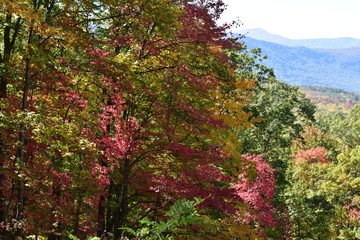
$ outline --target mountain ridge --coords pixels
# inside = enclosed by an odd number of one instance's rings
[[[267,60],[261,63],[267,66],[274,69],[277,78],[285,81],[290,84],[299,85],[319,85],[327,87],[338,88],[353,92],[360,93],[360,49],[353,50],[349,49],[313,49],[305,47],[290,47],[285,45],[254,39],[246,36],[243,40],[249,49],[262,48],[262,55],[267,55]]]
[[[356,48],[360,48],[360,39],[353,38],[349,37],[327,38],[298,39],[292,39],[284,37],[283,36],[267,32],[266,30],[259,28],[254,28],[250,29],[242,30],[237,33],[259,40],[266,41],[283,45],[291,47],[298,47],[300,46],[309,48],[330,49]]]

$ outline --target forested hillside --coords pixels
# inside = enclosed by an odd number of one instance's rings
[[[268,67],[273,68],[278,78],[283,80],[290,84],[301,85],[319,85],[328,87],[344,89],[345,90],[360,93],[360,53],[358,49],[344,49],[340,50],[318,49],[313,49],[302,47],[290,47],[265,41],[258,40],[247,37],[243,40],[250,49],[257,48],[261,48],[263,54],[268,56],[268,60],[263,63]]]
[[[217,21],[225,8],[222,1],[202,0],[100,0],[94,1],[42,0],[3,0],[0,9],[0,240],[41,239],[53,240],[202,239],[360,239],[359,169],[360,165],[360,103],[352,107],[348,115],[324,115],[315,119],[315,106],[298,88],[277,79],[272,69],[267,67],[259,49],[251,50],[233,38],[226,37],[231,24],[218,25]]]
[[[352,107],[353,107],[360,102],[360,94],[347,91],[340,89],[326,87],[320,86],[300,86],[300,90],[305,93],[305,94],[311,101],[315,103],[317,107],[317,111],[321,113],[338,113],[348,114]]]

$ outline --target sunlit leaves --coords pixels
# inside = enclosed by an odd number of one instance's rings
[[[142,228],[140,220],[146,217],[162,221],[169,206],[181,199],[204,198],[195,213],[212,220],[232,237],[250,236],[259,237],[257,224],[272,226],[272,201],[274,189],[274,171],[258,156],[240,156],[241,144],[237,135],[238,131],[251,126],[259,119],[248,120],[253,114],[244,110],[256,84],[252,78],[239,76],[236,64],[224,50],[239,49],[226,37],[225,26],[217,26],[215,21],[223,9],[222,1],[179,1],[161,0],[111,1],[64,1],[5,1],[3,9],[12,16],[12,23],[21,18],[21,27],[17,28],[19,34],[10,57],[16,64],[5,63],[9,69],[3,90],[9,95],[1,101],[1,112],[6,120],[1,133],[6,144],[1,150],[5,157],[2,192],[8,208],[4,221],[9,228],[8,234],[19,234],[15,230],[19,224],[25,224],[21,234],[37,234],[52,237],[69,233],[84,238],[87,233],[102,235],[105,230],[114,234],[114,238],[120,238],[123,227]],[[24,201],[24,210],[19,212],[16,207]],[[191,236],[191,228],[183,231]],[[213,236],[221,234],[211,229]]]
[[[293,150],[296,149],[294,159],[288,172],[288,178],[291,186],[286,190],[288,207],[292,215],[293,229],[293,235],[300,239],[309,236],[337,237],[338,239],[355,238],[359,234],[358,229],[359,225],[358,216],[359,208],[358,204],[359,192],[355,189],[359,189],[358,148],[350,149],[346,147],[342,147],[341,154],[339,148],[339,142],[333,137],[317,129],[308,127],[302,136],[302,141],[296,141]]]

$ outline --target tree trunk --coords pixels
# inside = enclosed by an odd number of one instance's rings
[[[19,16],[13,27],[13,33],[11,37],[11,33],[12,17],[11,13],[7,13],[5,19],[6,25],[5,23],[3,41],[4,45],[3,50],[3,57],[0,56],[0,62],[3,66],[7,66],[10,60],[12,50],[18,35],[21,23],[21,19]],[[7,224],[7,213],[6,208],[7,210],[6,204],[5,197],[1,188],[0,189],[0,223]],[[7,97],[7,87],[9,75],[7,71],[4,71],[0,76],[0,99]],[[1,136],[1,135],[5,133],[0,132],[0,157],[1,155],[0,162],[0,169],[3,169],[5,164],[5,144],[3,141],[4,137]],[[0,187],[5,186],[5,175],[0,173]]]
[[[97,236],[100,237],[102,236],[105,230],[105,196],[103,195],[101,195],[99,200],[98,209],[97,229]]]
[[[121,232],[120,228],[124,226],[128,212],[128,197],[129,179],[130,173],[129,175],[130,167],[130,163],[129,159],[125,158],[124,165],[123,182],[121,188],[121,194],[120,205],[117,218],[116,217],[116,221],[114,225],[114,235],[115,239],[120,238]]]
[[[31,83],[31,79],[30,58],[26,56],[25,61],[24,84],[21,109],[24,114],[28,107],[28,100]],[[24,170],[25,164],[25,152],[26,138],[25,134],[26,130],[26,126],[25,123],[21,123],[20,126],[19,138],[18,159],[18,165],[19,173],[22,175]],[[24,189],[25,185],[23,177],[21,175],[18,185],[18,195],[16,211],[16,219],[19,223],[23,219],[24,202]],[[30,27],[28,34],[28,39],[27,44],[31,44],[33,37],[33,27]],[[16,236],[22,237],[22,230],[21,228],[16,231]]]
[[[108,193],[106,209],[106,219],[105,224],[107,233],[108,232],[112,232],[114,224],[114,217],[111,213],[113,212],[111,207],[113,199],[114,190],[115,188],[114,183],[111,179]]]
[[[19,151],[18,156],[19,172],[22,174],[24,167],[25,162],[24,158],[25,152],[25,135],[26,127],[24,123],[21,123],[20,127],[19,140]],[[27,109],[29,92],[30,86],[30,82],[31,78],[30,73],[30,59],[26,58],[25,63],[26,65],[25,69],[24,86],[23,95],[22,106],[21,110],[24,111]],[[22,177],[21,178],[19,184],[18,196],[18,200],[17,215],[16,219],[19,220],[23,217],[21,217],[22,213],[24,204],[24,181]]]

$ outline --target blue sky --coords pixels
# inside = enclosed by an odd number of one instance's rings
[[[296,39],[307,38],[320,38],[349,37],[360,38],[360,0],[223,0],[229,7],[223,15],[222,21],[230,21],[238,17],[243,24],[241,29],[256,28],[262,28],[272,33],[281,35],[285,37]]]

